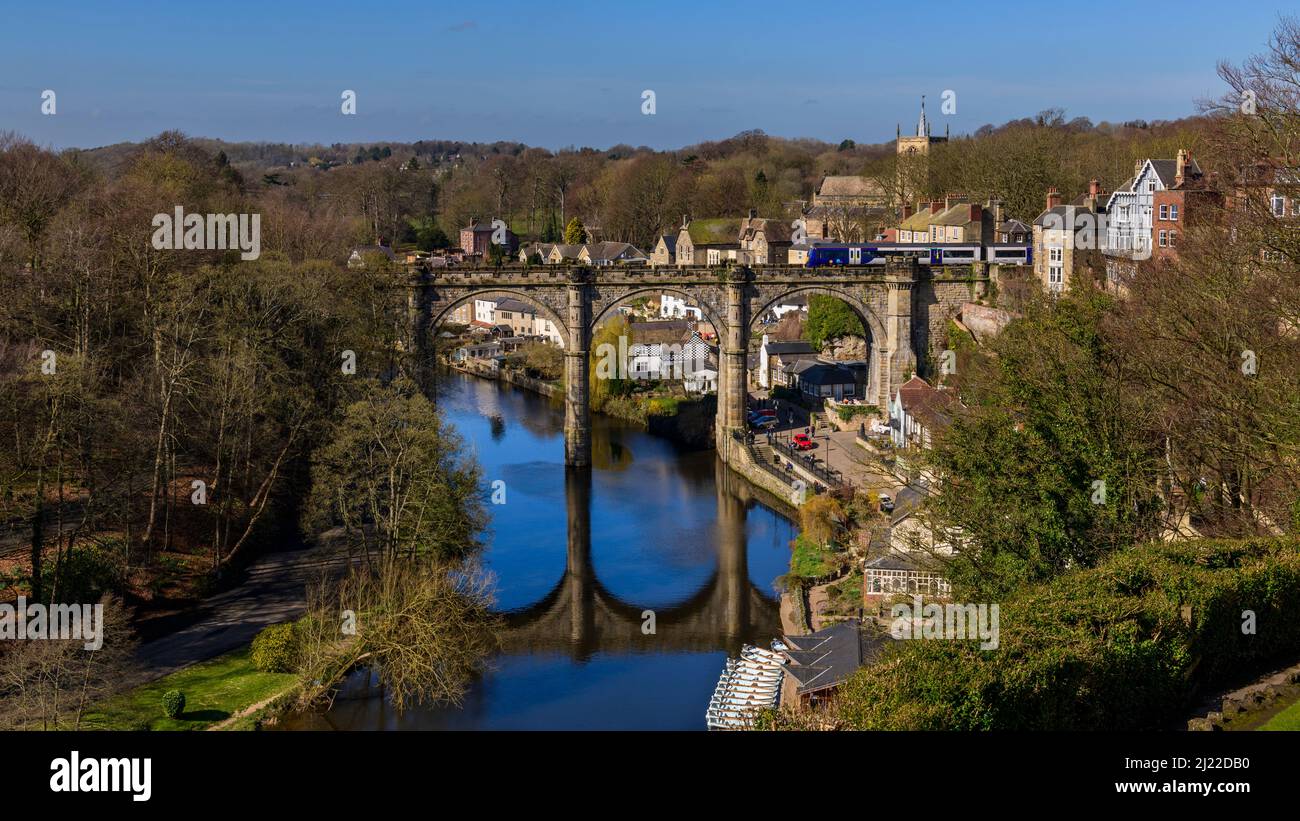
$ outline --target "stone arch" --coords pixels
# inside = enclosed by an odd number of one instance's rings
[[[848,291],[831,286],[821,285],[783,287],[776,296],[769,298],[760,293],[759,306],[751,312],[749,320],[751,334],[760,318],[771,308],[782,300],[792,296],[803,294],[818,294],[834,297],[846,303],[857,315],[870,335],[873,345],[883,344],[887,337],[884,322],[869,305]]]
[[[811,284],[806,286],[796,285],[780,288],[776,296],[768,297],[768,291],[763,292],[755,302],[760,306],[750,312],[748,333],[752,335],[757,322],[772,306],[789,297],[802,294],[816,294],[830,296],[842,301],[857,315],[868,335],[868,372],[867,399],[883,408],[889,399],[880,395],[880,389],[889,382],[886,372],[890,364],[881,353],[887,352],[888,338],[885,324],[869,304],[848,290],[825,284]]]
[[[484,288],[463,293],[448,303],[437,308],[431,318],[429,327],[436,336],[436,330],[457,308],[475,299],[488,298],[513,298],[536,308],[539,314],[554,324],[563,339],[561,347],[568,348],[571,338],[568,324],[556,311],[534,295],[526,291],[506,288]]]
[[[667,293],[687,300],[699,306],[704,319],[712,324],[720,338],[725,328],[722,320],[725,315],[721,310],[699,294],[685,289],[670,286],[634,288],[607,300],[607,304],[597,312],[593,311],[590,329],[593,331],[619,306],[642,296]]]

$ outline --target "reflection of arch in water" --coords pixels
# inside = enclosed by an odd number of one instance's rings
[[[748,576],[744,502],[718,489],[720,533],[718,563],[701,588],[678,602],[654,609],[655,634],[642,632],[644,607],[619,598],[604,586],[595,575],[591,557],[590,518],[590,472],[566,468],[566,505],[569,527],[565,573],[550,592],[536,603],[504,613],[508,629],[502,639],[506,651],[562,651],[584,659],[598,652],[632,652],[732,650],[743,640],[764,640],[776,636],[781,628],[776,601],[751,584]]]

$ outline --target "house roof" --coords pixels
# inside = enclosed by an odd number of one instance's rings
[[[815,349],[810,343],[803,341],[768,341],[764,347],[769,355],[779,355],[797,353],[816,353]]]
[[[883,189],[879,183],[864,176],[830,176],[824,177],[817,193],[819,197],[849,197],[866,198],[883,196]]]
[[[671,320],[669,321],[637,322],[629,323],[630,336],[633,344],[668,344],[684,342],[690,340],[694,334],[691,322],[684,320]]]
[[[1168,188],[1174,188],[1176,181],[1177,159],[1152,159],[1150,161],[1155,171],[1160,178],[1162,183]],[[1184,171],[1184,188],[1187,181],[1197,179],[1203,175],[1199,165],[1193,157],[1188,156]]]
[[[693,322],[689,320],[681,319],[668,320],[629,322],[629,328],[633,334],[645,331],[671,329],[682,331],[692,330]]]
[[[913,214],[901,222],[899,226],[900,230],[908,230],[913,231],[927,229],[930,224],[932,215],[927,207]]]
[[[954,203],[953,205],[934,217],[929,224],[948,226],[964,226],[979,221],[982,217],[982,210],[980,206],[967,203]],[[979,217],[972,217],[972,210],[979,214]]]
[[[742,241],[754,239],[761,232],[768,243],[789,243],[791,239],[791,226],[783,220],[769,219],[754,217],[742,221],[739,237]]]
[[[831,217],[842,218],[860,218],[885,216],[888,211],[884,207],[869,205],[834,203],[820,203],[807,207],[802,213],[806,216],[824,220]]]
[[[864,630],[857,619],[849,619],[808,635],[782,637],[786,648],[782,653],[789,660],[784,669],[799,685],[797,692],[802,695],[823,690],[838,685],[864,665],[878,659],[883,647],[893,639],[881,630]]]
[[[796,352],[779,355],[782,362],[782,371],[791,374],[801,374],[813,365],[818,364],[820,354],[813,352]]]
[[[638,249],[629,243],[614,241],[602,241],[584,246],[590,259],[594,260],[645,259],[645,255]]]
[[[379,253],[385,255],[388,259],[393,260],[397,257],[390,247],[382,245],[367,245],[354,247],[351,253],[363,256],[372,253]]]
[[[554,244],[551,249],[553,252],[557,250],[561,257],[565,259],[577,259],[579,256],[584,246],[576,244]]]
[[[810,366],[800,370],[796,369],[801,384],[806,383],[814,385],[835,385],[855,383],[856,379],[855,374],[850,370],[837,364],[818,362],[813,362]]]
[[[691,241],[692,245],[711,244],[734,242],[739,232],[740,220],[728,218],[692,219],[685,229]]]
[[[551,250],[554,246],[554,243],[536,242],[530,242],[521,247],[521,254],[525,256],[530,256],[537,254],[544,258],[549,255]]]
[[[677,235],[675,234],[665,234],[660,236],[660,241],[664,243],[669,254],[674,254],[676,249]]]
[[[951,395],[935,388],[918,376],[913,376],[899,388],[897,394],[905,411],[930,427],[945,425],[951,420],[951,405],[954,400]]]
[[[498,302],[495,306],[496,310],[501,310],[518,312],[523,313],[537,314],[538,310],[533,306],[520,300],[511,298],[507,298]]]
[[[905,571],[918,569],[917,563],[905,554],[891,550],[865,563],[865,568],[871,570],[900,570]]]

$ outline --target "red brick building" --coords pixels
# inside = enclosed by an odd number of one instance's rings
[[[467,254],[487,255],[491,244],[493,229],[491,221],[483,222],[476,220],[471,220],[471,224],[461,229],[459,246]],[[512,255],[518,251],[518,238],[507,228],[505,232],[505,252]]]

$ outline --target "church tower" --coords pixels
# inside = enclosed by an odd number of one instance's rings
[[[931,132],[931,126],[925,111],[925,96],[922,94],[920,111],[915,135],[905,137],[901,136],[901,126],[896,128],[897,140],[897,146],[896,150],[898,155],[928,155],[932,143],[947,142],[946,129],[944,137],[932,137]]]
[[[929,170],[928,155],[933,144],[948,141],[946,127],[944,137],[932,137],[931,132],[931,125],[927,117],[925,107],[925,96],[922,95],[919,115],[915,135],[901,136],[901,126],[896,126],[897,180],[896,188],[897,198],[896,206],[912,203],[917,195],[924,193],[929,186]]]

